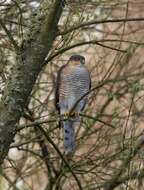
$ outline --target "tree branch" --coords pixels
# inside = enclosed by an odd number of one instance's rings
[[[61,49],[52,55],[49,56],[44,62],[44,64],[48,63],[50,61],[54,58],[58,56],[59,55],[63,54],[65,52],[74,48],[90,44],[97,45],[101,46],[105,48],[110,48],[108,49],[119,51],[123,53],[125,53],[128,51],[116,48],[106,45],[101,44],[101,43],[108,42],[120,42],[133,44],[140,45],[144,45],[144,43],[137,42],[133,41],[124,40],[110,39],[103,39],[101,40],[92,40],[84,42],[80,42],[67,47]]]
[[[118,170],[113,176],[111,180],[107,181],[104,185],[104,190],[112,190],[116,187],[121,183],[123,183],[119,181],[119,179],[121,175],[126,169],[129,164],[130,164],[131,160],[135,157],[138,152],[142,147],[144,144],[144,137],[142,136],[140,140],[139,140],[135,146],[136,147],[132,147],[129,151],[129,154],[125,157],[120,168]]]
[[[144,21],[144,18],[124,18],[122,19],[112,19],[104,20],[106,19],[102,20],[96,21],[85,22],[81,24],[74,26],[67,30],[59,32],[59,35],[65,35],[78,29],[83,28],[83,27],[92,25],[96,24],[111,23],[127,22],[131,22]]]
[[[59,155],[62,160],[65,164],[73,176],[76,181],[78,186],[80,190],[82,190],[82,187],[80,182],[78,178],[72,169],[68,162],[64,157],[58,148],[49,136],[41,126],[39,126],[40,131],[42,132],[48,141],[55,149]]]
[[[18,45],[17,44],[12,35],[5,25],[1,19],[0,20],[0,24],[3,29],[7,35],[7,37],[8,37],[10,42],[13,46],[16,51],[20,50],[19,49]]]

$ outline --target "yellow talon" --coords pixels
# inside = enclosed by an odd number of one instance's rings
[[[71,112],[69,115],[72,117],[76,116],[75,115],[75,112]]]
[[[67,112],[63,114],[64,118],[66,119],[70,117],[79,117],[79,112],[73,112],[71,113]]]
[[[79,116],[79,112],[73,112],[69,115],[72,117],[76,117]]]
[[[78,117],[79,117],[79,112],[75,112],[75,116]]]
[[[65,119],[69,117],[69,112],[67,112],[63,114]]]

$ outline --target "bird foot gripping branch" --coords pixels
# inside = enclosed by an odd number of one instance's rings
[[[78,112],[73,112],[69,113],[71,112],[67,112],[65,113],[64,114],[64,118],[66,119],[74,117],[79,117],[80,113]]]

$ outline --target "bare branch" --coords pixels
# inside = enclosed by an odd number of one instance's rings
[[[144,18],[125,18],[121,19],[112,19],[104,20],[94,21],[96,20],[88,22],[80,24],[76,26],[74,26],[71,28],[67,30],[63,31],[62,31],[57,35],[65,35],[78,29],[83,28],[83,27],[92,25],[96,24],[111,23],[127,22],[131,22],[144,21]]]

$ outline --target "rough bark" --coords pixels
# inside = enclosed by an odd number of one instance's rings
[[[46,56],[50,50],[55,39],[57,35],[58,30],[57,25],[62,12],[62,7],[59,0],[48,1],[50,0],[44,0],[39,9],[31,16],[30,21],[30,27],[27,36],[23,45],[17,53],[16,63],[13,68],[10,76],[7,82],[2,99],[0,103],[0,164],[2,163],[8,152],[10,144],[13,140],[14,136],[16,132],[16,125],[22,115],[23,109],[27,106],[29,101],[29,97],[38,75],[42,69],[44,60]]]

